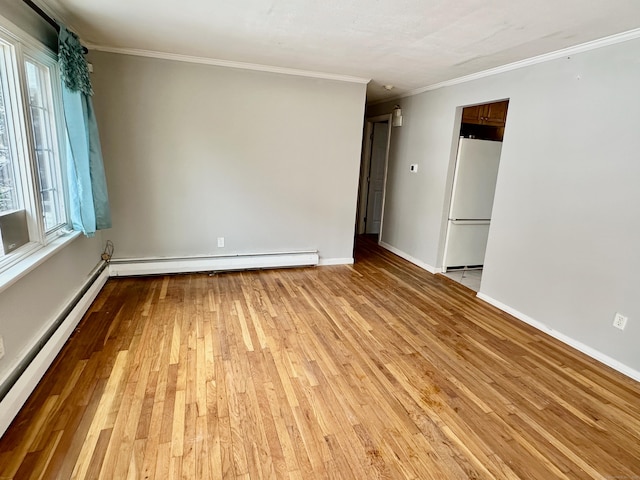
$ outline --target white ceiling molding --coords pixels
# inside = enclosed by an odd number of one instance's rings
[[[91,50],[127,55],[146,57],[190,63],[210,65],[231,68],[305,77],[361,84],[368,84],[370,79],[353,76],[321,72],[258,64],[240,62],[210,58],[136,49],[110,47],[106,46],[87,44],[87,47]]]
[[[383,99],[368,103],[371,105],[375,105],[394,101],[401,98],[405,98],[441,88],[460,84],[499,74],[553,60],[616,44],[640,38],[640,28],[638,28],[578,45],[537,56],[479,72],[430,85],[409,91],[391,98]]]

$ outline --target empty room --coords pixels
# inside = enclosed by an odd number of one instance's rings
[[[186,0],[0,0],[0,479],[572,479],[640,480],[640,116],[640,4],[634,1],[395,1]]]

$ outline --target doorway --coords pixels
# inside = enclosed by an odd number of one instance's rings
[[[472,106],[463,108],[462,119],[448,214],[443,259],[443,273],[448,277],[474,290],[479,292],[491,219],[492,210],[508,107],[508,100]]]
[[[387,169],[391,131],[391,114],[367,119],[365,130],[364,145],[361,166],[358,206],[357,233],[371,235],[379,239],[382,232]]]

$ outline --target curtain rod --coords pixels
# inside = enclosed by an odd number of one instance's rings
[[[60,25],[41,8],[31,0],[23,0],[23,2],[31,8],[35,12],[55,29],[59,34],[60,30]],[[83,53],[86,54],[88,53],[88,49],[83,45]]]
[[[44,11],[36,4],[31,0],[22,0],[26,4],[40,16],[48,23],[59,32],[60,28],[59,24]]]

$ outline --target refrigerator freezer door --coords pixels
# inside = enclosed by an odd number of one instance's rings
[[[490,222],[474,221],[449,221],[448,236],[444,264],[445,268],[483,265],[489,230]]]
[[[490,219],[491,215],[499,165],[502,143],[494,141],[460,138],[453,188],[452,200],[449,219]]]

